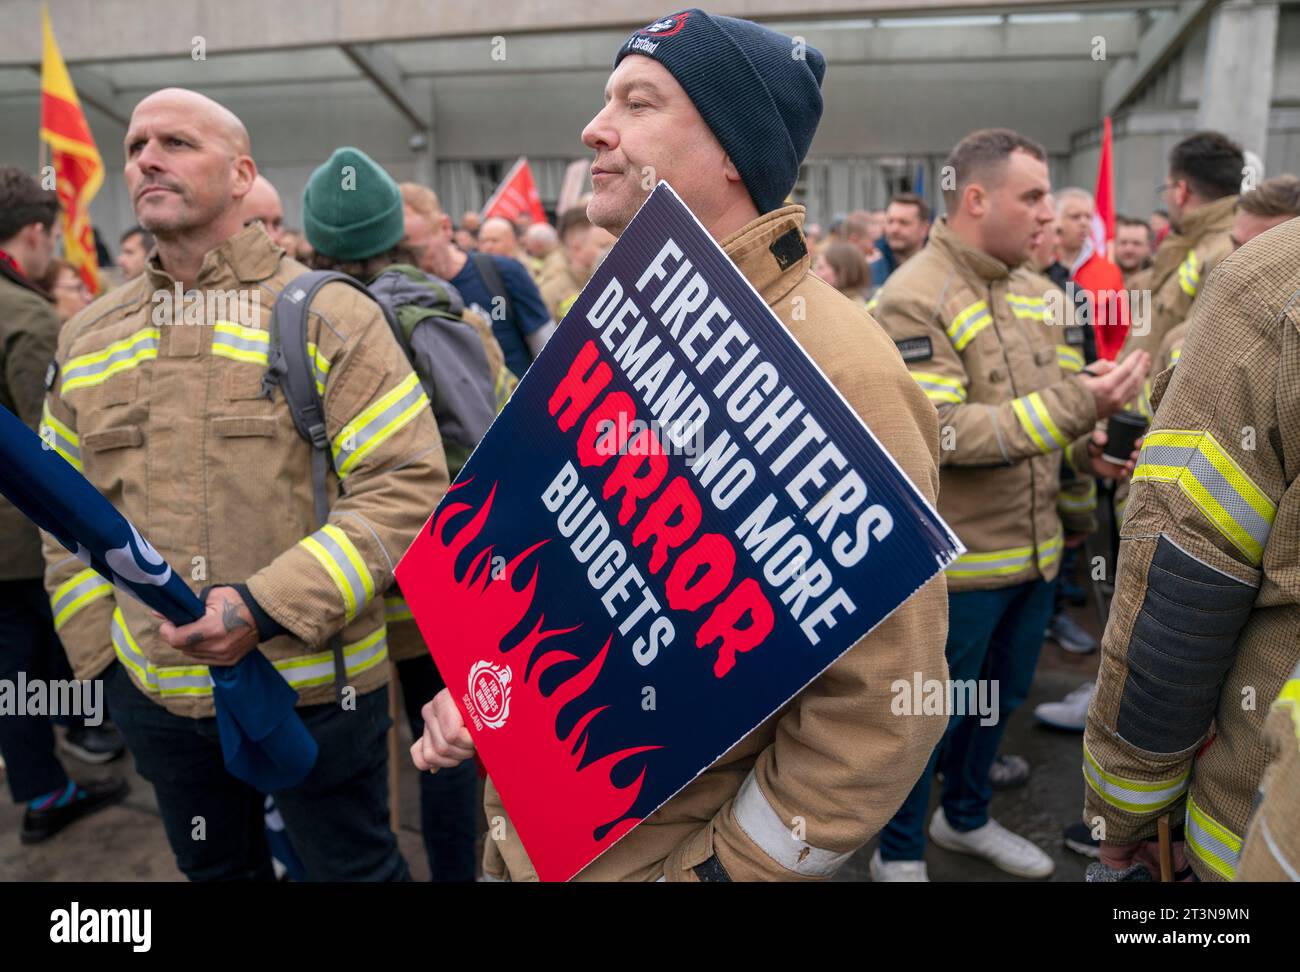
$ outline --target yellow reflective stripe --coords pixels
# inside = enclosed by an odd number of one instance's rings
[[[1195,297],[1198,289],[1200,280],[1199,266],[1195,251],[1191,251],[1178,269],[1178,278],[1180,287],[1188,297]]]
[[[149,326],[128,337],[112,343],[100,351],[76,357],[65,363],[61,393],[101,383],[114,375],[137,366],[144,361],[156,359],[160,333],[158,328]]]
[[[1088,480],[1087,490],[1081,494],[1069,492],[1062,492],[1058,497],[1058,509],[1072,513],[1090,513],[1096,510],[1097,504],[1097,492],[1095,480]]]
[[[1240,837],[1204,812],[1189,794],[1187,802],[1184,834],[1187,848],[1207,866],[1227,880],[1231,880],[1234,876],[1241,849],[1242,841]]]
[[[60,630],[72,617],[88,604],[112,594],[112,584],[95,570],[87,568],[78,572],[56,588],[50,600],[56,631]]]
[[[1064,448],[1070,444],[1051,418],[1044,401],[1038,391],[1011,401],[1013,411],[1026,433],[1042,453],[1047,453],[1059,448]]]
[[[928,398],[937,403],[961,403],[967,400],[967,392],[962,383],[958,380],[935,373],[916,371],[912,371],[911,375],[925,392]]]
[[[346,620],[351,621],[365,606],[374,595],[374,582],[359,551],[344,531],[332,524],[327,525],[301,541],[300,545],[320,563],[337,587],[344,602]]]
[[[1171,364],[1176,364],[1180,359],[1182,351],[1181,345],[1171,348],[1170,353],[1170,360]]]
[[[332,443],[332,451],[336,473],[342,478],[371,452],[417,417],[421,410],[430,406],[417,375],[412,371],[405,379],[366,408],[341,430]]]
[[[576,301],[580,294],[576,293],[559,302],[557,306],[557,319],[562,320]]]
[[[405,599],[399,596],[385,596],[385,622],[390,623],[413,620],[413,615],[409,606]]]
[[[1059,559],[1064,548],[1064,534],[1059,532],[1048,540],[1038,545],[1036,550],[1039,569],[1044,571]]]
[[[1153,410],[1150,401],[1150,395],[1152,388],[1149,380],[1144,382],[1136,403],[1139,413],[1143,415],[1149,422],[1153,416]]]
[[[1002,576],[1015,574],[1030,567],[1036,560],[1041,569],[1051,565],[1058,559],[1063,549],[1064,534],[1060,531],[1036,546],[1028,546],[981,552],[969,552],[958,557],[946,570],[952,576],[969,577]]]
[[[1276,513],[1276,506],[1222,447],[1210,433],[1180,430],[1160,430],[1146,435],[1132,481],[1155,481],[1176,483],[1215,527],[1255,565],[1260,564]]]
[[[247,327],[228,321],[217,321],[214,325],[212,349],[213,354],[233,360],[267,366],[268,360],[270,336],[267,331],[255,328]]]
[[[1300,741],[1300,678],[1291,678],[1284,686],[1278,697],[1273,704],[1272,708],[1278,710],[1288,709],[1298,744]]]
[[[331,683],[334,679],[334,665],[332,652],[327,651],[310,655],[300,656],[275,662],[276,667],[293,688],[302,688]],[[348,677],[353,677],[387,660],[387,648],[386,627],[381,627],[359,641],[343,646],[345,672]]]
[[[977,334],[990,324],[992,319],[986,301],[980,300],[965,308],[955,316],[947,328],[947,332],[956,350],[960,352],[972,341]]]
[[[311,342],[307,342],[308,359],[312,362],[317,391],[320,396],[324,397],[327,377],[332,363],[319,351],[318,346]]]
[[[39,434],[46,448],[52,449],[79,472],[83,472],[83,467],[78,436],[54,416],[45,401],[42,408],[42,417],[39,428]]]
[[[114,611],[112,626],[112,639],[117,656],[132,672],[143,687],[163,697],[180,696],[207,696],[212,694],[211,676],[207,666],[155,666],[141,651],[127,627],[119,609]],[[301,689],[332,682],[335,677],[333,652],[329,650],[272,661],[274,666],[294,689]],[[387,660],[386,626],[382,626],[359,640],[342,646],[346,676],[353,677]]]
[[[1104,802],[1119,809],[1134,813],[1143,814],[1158,810],[1174,802],[1186,791],[1189,780],[1189,772],[1185,771],[1177,777],[1160,781],[1146,782],[1128,779],[1105,772],[1085,744],[1084,749],[1083,773],[1089,786]]]
[[[1085,366],[1085,360],[1083,354],[1073,347],[1066,345],[1056,345],[1058,364],[1062,370],[1071,373],[1080,373]]]
[[[879,293],[867,300],[865,306],[868,311],[874,311],[879,304]]]
[[[1048,308],[1044,299],[1012,294],[1008,294],[1006,298],[1011,311],[1017,318],[1044,321],[1048,318]]]

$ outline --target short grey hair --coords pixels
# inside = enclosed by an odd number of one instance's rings
[[[1078,187],[1067,187],[1056,192],[1056,213],[1059,217],[1064,209],[1066,201],[1070,199],[1076,199],[1084,201],[1090,209],[1095,209],[1095,201],[1093,195],[1085,189]]]

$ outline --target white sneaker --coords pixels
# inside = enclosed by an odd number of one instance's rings
[[[876,883],[903,882],[929,882],[927,867],[925,861],[884,861],[878,848],[871,858],[869,868],[872,881]]]
[[[949,825],[942,808],[938,808],[932,818],[929,831],[930,838],[939,846],[952,851],[977,857],[987,861],[1005,872],[1024,878],[1046,878],[1054,872],[1054,861],[1032,842],[1009,831],[991,818],[984,826],[968,832],[958,832]]]
[[[1034,711],[1035,717],[1040,721],[1055,728],[1072,731],[1081,732],[1085,729],[1087,712],[1096,687],[1096,681],[1082,685],[1057,702],[1039,704]]]

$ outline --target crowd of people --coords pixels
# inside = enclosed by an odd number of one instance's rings
[[[387,681],[399,679],[420,776],[421,828],[434,880],[535,879],[536,873],[489,779],[481,864],[475,747],[393,580],[393,567],[646,196],[644,167],[668,181],[961,540],[967,551],[783,708],[580,874],[586,880],[825,879],[878,834],[869,870],[874,881],[926,881],[925,839],[1025,879],[1050,876],[1053,857],[989,816],[993,789],[1023,786],[1033,768],[1001,743],[1029,691],[1045,638],[1078,655],[1100,646],[1066,609],[1093,601],[1109,608],[1097,680],[1035,712],[1044,723],[1080,733],[1083,811],[1064,839],[1114,878],[1161,871],[1157,823],[1172,817],[1175,879],[1297,878],[1296,790],[1300,585],[1292,476],[1296,468],[1300,179],[1285,175],[1252,183],[1243,150],[1220,132],[1195,132],[1172,148],[1160,207],[1145,219],[1119,216],[1110,248],[1097,244],[1091,193],[1050,184],[1045,149],[1009,128],[973,131],[951,150],[941,210],[911,191],[817,227],[788,199],[820,119],[826,62],[816,49],[791,59],[790,39],[761,25],[693,10],[650,25],[619,47],[602,108],[581,133],[594,158],[591,194],[550,222],[447,214],[432,188],[397,181],[361,149],[340,147],[307,181],[301,229],[286,227],[280,193],[261,175],[243,122],[215,101],[182,88],[157,91],[136,105],[125,141],[125,179],[139,224],[121,236],[112,288],[95,298],[57,251],[58,198],[21,169],[0,169],[0,400],[133,520],[171,563],[194,564],[206,615],[179,628],[131,600],[0,501],[0,677],[102,679],[111,723],[71,726],[56,738],[74,758],[105,762],[128,748],[157,801],[176,864],[192,880],[272,878],[266,797],[224,769],[207,669],[261,650],[299,693],[299,711],[321,754],[304,783],[268,796],[308,880],[402,880],[410,875],[389,823]],[[0,747],[13,800],[26,806],[21,839],[36,843],[125,796],[123,781],[75,782],[62,767],[48,716],[0,716]],[[280,396],[266,393],[269,312],[284,289],[308,268],[340,272],[369,290],[328,283],[314,296],[305,328],[330,461],[321,481]],[[996,712],[895,713],[890,685],[913,678],[998,686]],[[158,327],[158,294],[256,293],[247,318]],[[1120,446],[1112,416],[1140,426],[1146,437]]]

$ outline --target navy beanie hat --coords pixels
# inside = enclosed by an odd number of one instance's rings
[[[694,8],[662,18],[631,35],[616,54],[615,67],[629,54],[648,56],[663,65],[684,89],[738,171],[760,214],[779,208],[796,183],[799,170],[821,118],[823,103],[820,87],[827,66],[823,54],[811,46],[796,47],[794,39],[747,20],[715,15]]]

